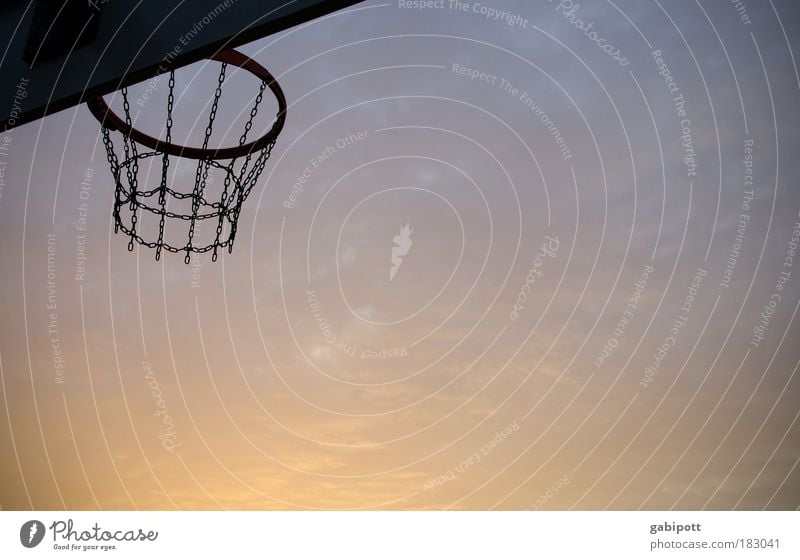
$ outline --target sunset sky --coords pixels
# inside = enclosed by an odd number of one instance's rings
[[[585,3],[493,0],[460,8],[448,1],[423,10],[372,0],[239,48],[274,73],[288,99],[287,121],[266,168],[243,208],[235,248],[214,263],[206,253],[185,264],[181,254],[161,258],[112,231],[113,185],[97,122],[83,105],[6,132],[0,151],[0,261],[0,480],[1,509],[796,509],[800,506],[800,319],[800,161],[800,8],[790,0],[750,1],[743,12],[727,1],[609,0]],[[178,71],[174,138],[199,145],[219,66],[208,61]],[[255,78],[234,71],[221,102],[212,143],[235,144],[259,86]],[[162,135],[166,83],[162,80],[153,97],[135,111],[140,128]],[[173,188],[192,190],[194,162],[174,161]],[[268,130],[276,102],[266,98],[255,129]],[[140,183],[158,184],[160,166],[140,169]]]

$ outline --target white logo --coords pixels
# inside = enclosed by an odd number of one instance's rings
[[[38,523],[35,522],[30,525],[28,540],[28,544],[32,543],[33,539],[36,535],[38,532],[38,527],[39,527]]]
[[[33,548],[40,544],[45,534],[43,523],[37,520],[32,520],[23,524],[20,530],[20,540],[22,545],[27,548]]]
[[[410,235],[413,231],[408,223],[407,225],[402,226],[399,234],[394,236],[393,239],[395,245],[392,249],[391,254],[391,265],[389,273],[389,278],[391,282],[399,269],[403,261],[402,257],[406,256],[410,250],[412,243]]]

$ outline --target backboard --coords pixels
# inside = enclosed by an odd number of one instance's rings
[[[0,54],[0,71],[3,77],[0,88],[0,130],[6,130],[98,97],[165,72],[201,60],[221,50],[233,48],[357,3],[362,0],[131,0],[4,0],[0,5],[0,21],[5,47]]]

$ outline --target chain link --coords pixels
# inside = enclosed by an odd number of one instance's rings
[[[159,207],[159,224],[158,239],[156,253],[156,260],[160,259],[163,243],[165,224],[165,220],[167,215],[166,204],[166,194],[170,190],[167,185],[168,172],[170,163],[168,154],[165,152],[162,156],[162,168],[161,179],[158,191],[159,195],[158,199]],[[170,71],[169,76],[168,88],[167,111],[165,141],[171,143],[172,134],[174,99],[174,90],[175,82],[174,71]],[[140,196],[148,196],[148,192],[140,192]],[[154,191],[149,191],[151,197]]]
[[[156,260],[160,259],[162,251],[185,254],[184,260],[188,265],[192,253],[212,253],[212,260],[216,261],[219,249],[227,247],[231,251],[235,239],[241,207],[263,171],[275,144],[274,140],[258,152],[246,154],[237,171],[237,157],[225,163],[211,159],[200,159],[197,164],[193,189],[189,192],[180,192],[169,186],[170,155],[162,151],[139,152],[139,148],[129,135],[122,135],[124,161],[119,161],[109,129],[102,126],[102,139],[115,184],[115,200],[113,210],[115,232],[121,231],[129,238],[128,249],[132,250],[135,243],[156,249]],[[151,188],[139,188],[139,166],[143,161],[158,156],[162,163],[159,185]],[[213,130],[227,70],[227,63],[222,63],[204,135],[203,149],[207,149]],[[187,242],[182,245],[174,245],[165,240],[165,220],[189,221]],[[169,72],[165,142],[171,144],[173,124],[175,79],[174,71]],[[262,82],[239,141],[239,146],[244,145],[252,128],[267,86],[267,82]],[[195,245],[196,225],[204,220],[216,220],[216,232],[213,241],[205,245]],[[222,192],[218,199],[209,200],[205,191],[211,167],[224,172]],[[145,239],[140,232],[140,217],[149,214],[158,218],[158,236],[155,241]],[[183,200],[191,198],[191,213],[171,211],[167,208],[169,200]],[[126,125],[133,127],[127,88],[121,90]],[[123,207],[130,211],[128,224],[123,217]],[[229,229],[225,237],[224,232],[226,221]]]

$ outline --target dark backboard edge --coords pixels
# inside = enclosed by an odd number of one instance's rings
[[[171,68],[176,69],[199,61],[220,50],[234,48],[320,17],[361,2],[364,0],[328,0],[264,23],[246,27],[233,36],[211,42],[186,53],[182,53],[170,58]],[[55,100],[42,107],[24,108],[14,115],[9,114],[5,109],[0,122],[0,131],[5,131],[78,105],[90,99],[108,94],[130,85],[145,81],[165,71],[164,61],[160,60],[152,65],[127,73],[119,79],[112,80],[88,87],[84,91]],[[5,79],[11,80],[17,78],[6,75]]]

